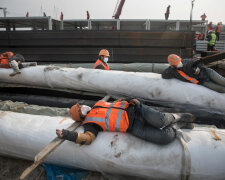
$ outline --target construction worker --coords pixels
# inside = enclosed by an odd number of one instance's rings
[[[24,58],[21,54],[16,54],[15,56],[13,52],[6,52],[1,54],[0,55],[0,68],[12,68],[14,72],[10,74],[10,76],[14,76],[21,73],[20,69],[31,66],[36,66],[37,64],[36,62],[32,62],[24,63],[25,59]]]
[[[202,85],[208,88],[218,92],[221,93],[225,93],[225,78],[223,77],[213,70],[209,68],[204,67],[204,64],[198,59],[183,59],[182,61],[182,58],[175,54],[170,54],[168,57],[168,62],[170,66],[171,67],[166,68],[162,74],[162,78],[166,79],[170,79],[175,78],[185,82],[187,82]]]
[[[175,114],[169,113],[162,113],[148,106],[141,103],[136,99],[128,99],[126,100],[118,100],[112,103],[107,102],[102,100],[98,101],[92,108],[85,105],[81,105],[77,104],[71,107],[69,113],[71,118],[76,121],[82,121],[82,125],[84,128],[84,133],[74,132],[75,131],[61,130],[57,129],[56,132],[59,138],[69,140],[82,145],[84,144],[88,145],[92,143],[95,139],[99,131],[122,132],[129,132],[135,136],[147,141],[162,145],[167,144],[174,140],[176,136],[177,129],[186,127],[187,128],[192,129],[193,127],[192,123],[194,119],[194,116],[188,113],[179,113]]]
[[[168,20],[170,12],[170,4],[167,8],[165,15],[165,20]]]
[[[202,15],[201,16],[201,20],[204,21],[205,21],[206,17],[207,17],[205,13]]]
[[[207,51],[214,51],[214,49],[216,41],[216,35],[214,30],[210,30],[208,33],[207,38],[208,42]]]
[[[212,22],[210,22],[207,26],[207,32],[211,31],[213,28]]]
[[[63,12],[61,12],[60,16],[60,20],[63,21],[64,17]]]
[[[215,32],[216,32],[217,41],[219,41],[219,38],[222,26],[222,22],[218,22],[218,24],[217,24]]]
[[[109,58],[109,51],[105,49],[101,49],[103,50],[100,50],[99,54],[99,58],[98,59],[95,63],[93,67],[93,69],[100,69],[109,70],[109,67],[107,63]]]
[[[90,19],[90,15],[88,11],[86,11],[87,19],[87,20]]]

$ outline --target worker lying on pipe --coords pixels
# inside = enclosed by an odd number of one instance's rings
[[[225,78],[223,77],[213,70],[209,68],[204,67],[203,63],[199,60],[195,59],[183,59],[182,61],[182,58],[175,54],[170,54],[168,57],[168,62],[170,66],[171,67],[166,68],[162,74],[162,78],[166,79],[170,79],[175,78],[180,80],[183,81],[202,85],[208,88],[218,92],[221,93],[225,93]]]
[[[12,52],[6,52],[1,54],[0,55],[0,68],[12,68],[14,72],[10,74],[10,76],[14,76],[21,73],[20,69],[30,66],[36,66],[37,64],[36,62],[32,62],[24,63],[25,61],[24,57],[20,54],[13,55],[15,54]]]
[[[60,139],[61,138],[72,141],[79,144],[85,144],[87,145],[94,141],[99,131],[122,132],[129,132],[135,136],[145,140],[151,142],[164,145],[169,143],[176,138],[176,129],[185,127],[189,129],[193,128],[192,124],[194,117],[192,114],[186,113],[179,113],[175,114],[169,113],[163,113],[153,109],[150,107],[141,103],[136,99],[128,99],[126,100],[119,100],[112,103],[106,102],[102,100],[98,101],[92,108],[84,105],[77,104],[71,107],[69,113],[71,118],[76,121],[81,121],[84,128],[84,133],[74,132],[66,130],[61,130],[57,129],[56,133]]]

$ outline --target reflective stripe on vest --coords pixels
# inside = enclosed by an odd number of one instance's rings
[[[209,40],[209,45],[215,45],[216,40],[216,36],[213,32],[213,34],[211,34],[211,38],[212,37],[210,41]]]
[[[194,78],[191,77],[184,73],[183,71],[177,70],[178,73],[187,80],[195,84],[198,84],[200,82]]]
[[[103,131],[107,131],[126,132],[129,126],[129,122],[128,118],[127,113],[125,110],[129,105],[129,103],[125,101],[118,102],[112,103],[105,102],[103,101],[99,101],[93,106],[95,107],[96,105],[96,108],[93,108],[88,114],[83,122],[83,124],[90,123],[95,123],[102,127]]]
[[[97,66],[102,65],[103,66],[105,70],[109,70],[109,66],[104,64],[101,60],[98,59],[94,65],[93,68],[94,70]]]

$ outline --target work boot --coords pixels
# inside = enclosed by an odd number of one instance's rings
[[[12,71],[15,71],[8,76],[12,76],[11,77],[21,73],[21,71],[19,69],[17,61],[13,60],[11,61],[10,62],[10,67],[14,70]]]
[[[175,114],[171,114],[174,116],[175,120],[175,122],[181,121],[184,122],[193,122],[195,118],[195,116],[189,113],[173,113]]]
[[[194,127],[193,123],[182,122],[179,122],[172,124],[169,126],[176,130],[181,129],[193,129]]]
[[[165,122],[163,126],[164,127],[169,126],[171,124],[178,122],[193,122],[194,118],[194,116],[192,114],[188,113],[164,113]]]

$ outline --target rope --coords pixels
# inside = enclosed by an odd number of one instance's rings
[[[181,176],[181,180],[188,180],[190,176],[191,170],[191,157],[190,153],[188,149],[182,133],[181,131],[177,131],[177,137],[179,140],[181,144],[183,150],[182,155],[182,163]]]

